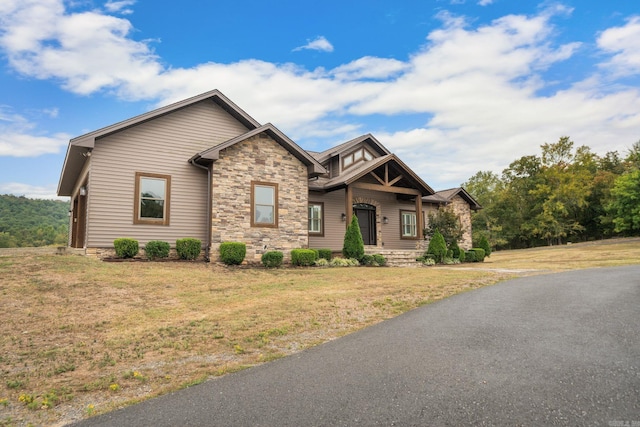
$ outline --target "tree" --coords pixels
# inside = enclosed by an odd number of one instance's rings
[[[498,175],[489,171],[479,171],[462,185],[478,202],[484,208],[472,213],[472,241],[479,241],[481,236],[485,236],[494,247],[506,245],[507,240],[502,237],[502,225],[496,208],[504,187],[503,183]]]
[[[443,237],[447,246],[450,246],[454,241],[457,242],[462,238],[464,231],[458,217],[451,208],[442,208],[434,213],[429,213],[428,218],[428,224],[423,233],[423,234],[432,238],[437,230]]]
[[[361,233],[357,217],[356,215],[352,215],[352,219],[345,233],[343,245],[342,253],[345,258],[353,258],[360,261],[364,256],[364,242]]]
[[[616,180],[611,192],[611,201],[607,207],[607,211],[613,216],[613,222],[616,232],[622,232],[630,234],[637,234],[640,230],[640,168],[622,175]]]
[[[485,236],[481,236],[481,238],[479,242],[478,243],[477,247],[484,249],[485,253],[485,256],[488,257],[490,256],[492,251],[489,243]]]

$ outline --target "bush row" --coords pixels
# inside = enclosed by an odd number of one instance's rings
[[[193,238],[184,238],[176,240],[176,251],[180,259],[191,260],[195,260],[199,255],[201,251],[201,240]],[[132,258],[138,255],[139,251],[139,244],[137,240],[130,238],[118,238],[114,240],[114,246],[116,254],[119,258]],[[152,260],[169,257],[170,247],[168,242],[158,240],[154,240],[148,242],[145,246],[146,257]]]

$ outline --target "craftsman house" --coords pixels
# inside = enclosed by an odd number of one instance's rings
[[[320,153],[306,151],[271,124],[262,125],[218,91],[214,90],[161,108],[72,139],[69,144],[58,187],[58,195],[71,197],[69,246],[85,249],[87,254],[103,257],[113,254],[113,240],[119,237],[136,238],[142,247],[150,240],[164,240],[175,246],[176,239],[193,236],[203,242],[203,256],[216,260],[219,243],[238,240],[247,244],[247,262],[259,261],[261,254],[269,250],[282,250],[286,257],[293,248],[328,248],[340,252],[346,226],[356,214],[368,252],[388,250],[415,250],[425,247],[422,232],[428,213],[450,204],[461,220],[466,232],[461,247],[471,247],[471,211],[481,208],[462,187],[437,193],[399,159],[371,135],[362,136]]]

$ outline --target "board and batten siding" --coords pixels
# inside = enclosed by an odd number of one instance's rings
[[[199,238],[204,244],[207,236],[207,172],[188,163],[189,159],[197,153],[246,132],[248,129],[211,100],[206,100],[113,134],[96,141],[91,158],[91,170],[89,182],[89,213],[87,229],[87,247],[106,248],[113,247],[113,239],[120,237],[129,237],[137,239],[142,247],[150,240],[161,240],[169,242],[174,248],[176,239],[187,237]],[[170,224],[166,226],[158,225],[133,224],[135,172],[171,175],[170,208]]]

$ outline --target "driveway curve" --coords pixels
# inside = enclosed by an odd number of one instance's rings
[[[520,278],[452,297],[418,309],[345,337],[280,360],[219,378],[172,394],[80,422],[77,426],[378,426],[424,426],[499,425],[520,426],[563,425],[640,426],[640,266],[605,268]]]

